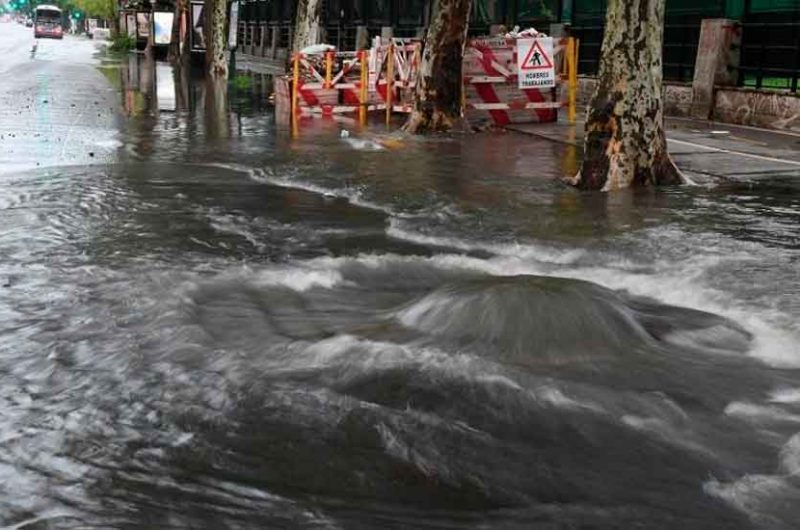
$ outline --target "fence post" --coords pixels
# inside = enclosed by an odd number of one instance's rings
[[[291,99],[291,120],[293,125],[296,126],[298,121],[298,93],[300,57],[300,53],[294,54],[293,67],[293,75]]]
[[[390,125],[393,108],[394,75],[394,58],[395,50],[393,41],[390,41],[387,56],[387,83],[386,112],[386,126]]]
[[[332,73],[333,59],[334,53],[329,51],[330,52],[326,52],[326,62],[325,79],[325,83],[324,85],[326,89],[331,89]]]
[[[361,70],[360,81],[360,101],[359,114],[360,122],[362,126],[366,124],[367,115],[368,97],[368,63],[366,59],[366,51],[362,49],[358,53]]]
[[[578,41],[575,37],[569,37],[566,51],[567,63],[568,85],[568,122],[573,125],[576,121],[576,109],[578,82],[577,79]]]

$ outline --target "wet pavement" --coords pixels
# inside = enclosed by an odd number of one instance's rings
[[[726,180],[697,171],[698,186],[607,194],[578,192],[557,179],[576,170],[580,154],[574,145],[512,133],[409,139],[376,124],[366,131],[344,122],[308,121],[295,136],[275,118],[268,101],[269,79],[255,74],[220,87],[133,55],[115,59],[98,55],[94,43],[76,38],[41,42],[33,58],[22,27],[0,24],[0,48],[10,56],[0,79],[0,216],[0,322],[0,525],[12,528],[740,528],[791,529],[800,517],[800,184],[791,173],[764,169],[759,178]]]
[[[778,175],[800,177],[800,134],[776,130],[768,130],[736,125],[683,118],[668,118],[666,126],[670,153],[678,166],[690,177],[702,182],[707,180],[734,181],[763,178],[772,178]],[[535,136],[570,145],[582,146],[583,123],[569,124],[562,121],[557,123],[532,125],[525,124],[511,127],[514,132]]]

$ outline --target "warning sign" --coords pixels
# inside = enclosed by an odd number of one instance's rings
[[[553,38],[520,39],[517,42],[517,54],[519,89],[555,87],[556,82],[553,55]]]

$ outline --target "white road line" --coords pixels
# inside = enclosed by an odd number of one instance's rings
[[[721,153],[759,160],[785,164],[800,167],[800,161],[796,161],[776,158],[737,151],[703,145],[701,144],[668,138],[668,142],[671,142],[688,146],[704,149],[708,151]]]

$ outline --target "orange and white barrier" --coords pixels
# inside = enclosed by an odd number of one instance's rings
[[[292,78],[290,87],[291,99],[291,114],[293,120],[306,116],[320,115],[329,116],[337,114],[356,113],[363,122],[366,118],[366,112],[370,110],[368,96],[368,51],[363,50],[356,52],[327,52],[323,55],[311,57],[298,53],[292,59]]]
[[[386,45],[376,41],[377,46],[373,46],[380,62],[377,66],[375,78],[375,90],[381,102],[379,106],[386,110],[386,118],[388,123],[393,112],[404,113],[410,113],[413,105],[413,98],[421,56],[422,43],[417,39],[391,39]]]
[[[576,117],[578,41],[573,38],[547,40],[546,45],[532,44],[530,39],[500,38],[470,39],[466,46],[463,62],[462,108],[466,119],[474,124],[482,122],[502,126],[514,123],[547,122],[556,121],[559,109],[566,108],[571,123]],[[293,57],[291,77],[276,78],[276,100],[279,116],[287,116],[295,126],[300,118],[312,116],[332,117],[356,113],[360,122],[365,123],[369,111],[385,111],[388,124],[392,113],[410,113],[413,107],[414,91],[421,59],[421,41],[408,39],[392,39],[387,42],[376,37],[372,49],[353,52],[327,52],[322,55],[307,56],[299,53]],[[540,67],[537,61],[543,61],[547,65]],[[538,84],[543,79],[547,82]]]

